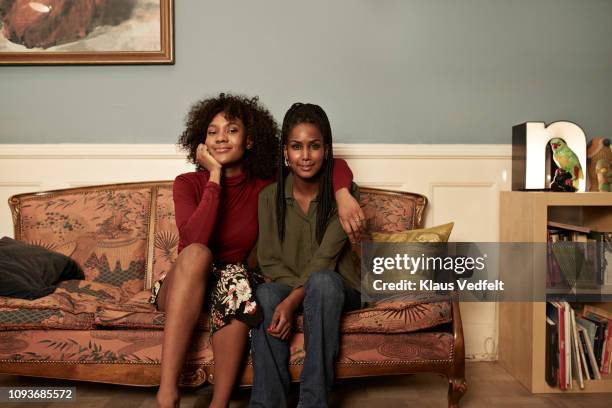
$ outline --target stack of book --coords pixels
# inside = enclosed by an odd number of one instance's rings
[[[602,285],[612,285],[612,232],[606,232],[594,231],[587,227],[557,222],[549,221],[547,233],[548,245],[548,266],[546,278],[547,288],[562,287],[597,288]]]
[[[562,391],[573,387],[573,379],[582,390],[585,380],[601,380],[602,376],[608,374],[612,369],[612,312],[593,305],[576,306],[572,307],[567,301],[549,301],[546,308],[546,381],[551,387],[559,387]]]

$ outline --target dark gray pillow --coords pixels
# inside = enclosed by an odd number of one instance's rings
[[[84,279],[84,273],[78,264],[70,258],[62,254],[51,251],[43,247],[24,243],[4,236],[0,241],[0,296],[12,297],[26,299],[34,299],[48,295],[54,291],[58,282],[73,279]]]

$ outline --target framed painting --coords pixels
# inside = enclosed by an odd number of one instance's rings
[[[66,64],[174,64],[173,29],[173,0],[0,0],[0,65]]]

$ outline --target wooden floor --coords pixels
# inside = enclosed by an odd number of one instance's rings
[[[534,396],[529,393],[502,368],[495,363],[479,362],[467,364],[468,391],[462,400],[461,408],[481,408],[608,408],[612,407],[612,393],[606,394],[572,395],[568,394]],[[435,408],[446,407],[447,382],[442,378],[435,375],[413,375],[415,376],[385,377],[345,380],[338,382],[332,395],[331,407],[345,407],[358,408],[363,407],[386,408],[402,407]],[[91,407],[126,408],[155,407],[155,388],[140,388],[88,383],[59,381],[0,375],[0,387],[19,386],[45,386],[49,387],[76,386],[77,403],[24,403],[18,404],[0,403],[0,407],[49,407],[86,408]],[[191,407],[206,408],[210,402],[211,386],[205,386],[198,389],[184,389],[181,407]],[[240,389],[235,392],[231,407],[236,408],[247,407],[251,389]],[[297,385],[292,392],[294,398],[297,390]]]

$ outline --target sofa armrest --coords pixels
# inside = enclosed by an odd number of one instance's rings
[[[454,353],[455,355],[454,363],[455,369],[454,368],[455,373],[464,373],[465,359],[465,349],[463,331],[459,302],[454,300],[452,303],[453,332],[455,347]]]

